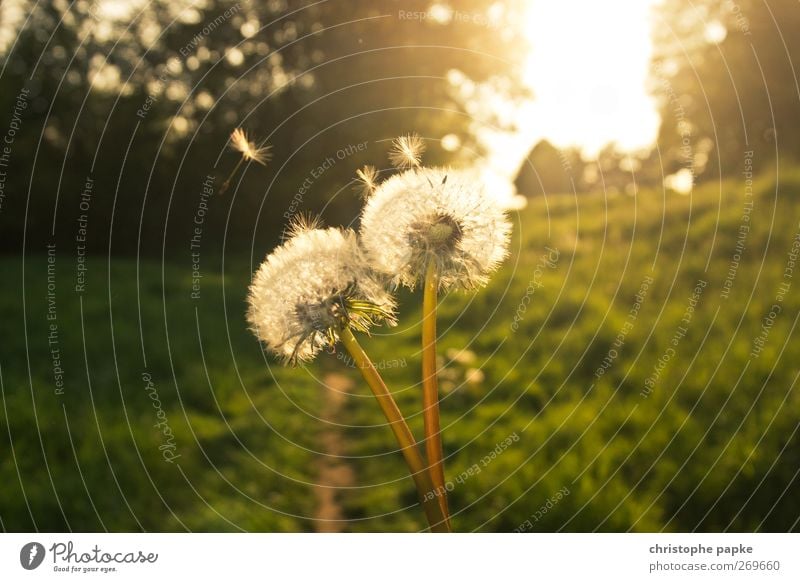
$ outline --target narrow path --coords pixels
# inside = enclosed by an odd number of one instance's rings
[[[317,502],[315,529],[319,532],[341,532],[345,527],[345,522],[335,520],[343,520],[343,513],[338,498],[338,488],[350,486],[354,483],[354,474],[349,464],[339,457],[344,451],[344,444],[341,427],[332,424],[325,426],[321,433],[322,450],[327,456],[321,457],[318,466],[318,475],[315,495]],[[348,392],[353,386],[352,380],[343,374],[332,372],[325,375],[324,380],[326,387],[324,393],[325,403],[321,413],[323,420],[334,423],[338,421]]]

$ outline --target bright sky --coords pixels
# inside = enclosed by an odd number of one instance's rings
[[[524,25],[532,45],[523,81],[533,91],[534,99],[509,115],[521,126],[519,133],[511,135],[488,132],[481,136],[490,150],[487,172],[495,177],[495,182],[512,179],[533,145],[543,138],[560,147],[578,146],[589,159],[608,143],[615,142],[621,151],[634,151],[652,145],[656,138],[660,121],[655,102],[646,90],[651,55],[652,8],[661,0],[525,0],[528,7]],[[100,6],[104,16],[117,16],[140,1],[101,0]],[[20,2],[2,2],[1,15],[8,18]],[[0,47],[12,39],[0,34]]]
[[[652,51],[650,15],[654,0],[536,0],[531,2],[526,24],[533,47],[528,63],[526,83],[533,89],[536,101],[529,113],[529,123],[556,145],[579,145],[591,154],[610,141],[617,142],[622,149],[631,150],[648,146],[655,140],[659,124],[656,106],[645,88]]]
[[[656,139],[660,121],[656,104],[646,87],[652,50],[651,31],[651,10],[661,0],[530,0],[525,24],[532,46],[524,81],[534,92],[534,99],[515,116],[520,126],[519,135],[487,135],[486,140],[492,153],[489,163],[494,173],[513,176],[532,146],[543,137],[559,147],[577,146],[590,158],[609,142],[615,142],[622,151],[634,151],[652,145]]]

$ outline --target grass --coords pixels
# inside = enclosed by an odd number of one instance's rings
[[[645,190],[635,197],[557,196],[534,200],[515,220],[511,258],[488,288],[476,294],[449,294],[440,302],[442,421],[453,525],[457,531],[723,530],[797,530],[800,505],[797,493],[799,391],[796,386],[800,346],[794,339],[800,304],[800,263],[789,280],[783,276],[800,220],[800,172],[786,171],[779,182],[766,178],[756,183],[744,249],[732,280],[729,271],[743,220],[744,186],[734,181],[701,187],[690,197]],[[0,295],[0,313],[5,329],[0,356],[3,395],[0,517],[5,530],[210,530],[312,531],[315,506],[314,485],[321,457],[319,432],[327,426],[318,419],[326,396],[320,379],[331,370],[351,375],[356,387],[337,418],[356,485],[338,493],[350,531],[416,531],[423,523],[414,488],[381,413],[356,371],[331,354],[305,368],[285,369],[263,355],[245,325],[243,311],[251,265],[229,257],[223,276],[205,260],[200,300],[191,300],[191,261],[161,265],[150,261],[89,259],[85,293],[74,292],[74,249],[57,249],[55,268],[58,341],[65,382],[64,395],[55,394],[48,332],[47,261],[43,254],[0,259],[6,282]],[[361,342],[380,367],[416,435],[422,435],[420,368],[420,296],[402,292],[400,330],[382,331]],[[773,304],[781,305],[757,357],[751,353]],[[154,426],[159,420],[153,392],[174,436],[172,442]],[[705,282],[689,321],[683,322],[697,281]],[[179,459],[167,463],[159,447],[171,443]],[[635,298],[647,276],[653,279],[642,302]],[[155,390],[148,392],[143,374],[150,374]],[[781,283],[791,286],[778,302]],[[728,298],[722,294],[727,277],[731,287]],[[627,315],[639,303],[636,319]],[[607,370],[595,376],[606,358]]]

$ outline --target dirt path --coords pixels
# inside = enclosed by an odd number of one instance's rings
[[[354,482],[353,470],[344,459],[338,458],[344,451],[342,428],[335,425],[327,425],[321,434],[322,451],[331,456],[323,456],[319,462],[317,485],[315,492],[317,503],[315,529],[319,532],[338,532],[345,529],[345,523],[337,520],[343,519],[343,512],[338,500],[337,488],[351,486]],[[322,418],[329,422],[340,422],[340,414],[349,390],[353,387],[353,382],[347,376],[337,373],[329,373],[323,378],[327,388],[324,393],[325,403],[322,410]]]

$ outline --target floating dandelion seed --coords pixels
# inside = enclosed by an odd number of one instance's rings
[[[390,161],[396,167],[400,169],[406,169],[420,166],[421,157],[425,150],[425,145],[421,138],[418,134],[414,133],[395,139],[389,154]]]
[[[271,146],[268,145],[259,147],[252,141],[248,137],[245,131],[241,128],[237,128],[232,133],[230,137],[231,147],[235,150],[240,152],[245,160],[252,160],[264,166],[271,158]]]
[[[356,172],[359,183],[357,188],[361,193],[364,198],[366,198],[373,193],[377,186],[378,172],[374,166],[368,165]]]
[[[219,190],[219,194],[225,193],[229,187],[232,179],[244,161],[253,161],[264,166],[271,158],[271,146],[267,145],[258,146],[252,141],[248,137],[244,129],[240,128],[236,128],[231,134],[230,139],[230,144],[232,148],[243,155]]]
[[[433,261],[439,277],[439,288],[447,288],[455,284],[468,288],[484,285],[490,273],[495,270],[506,256],[511,228],[510,222],[498,201],[486,193],[474,175],[464,171],[433,168],[416,168],[391,177],[379,185],[366,203],[361,220],[361,237],[363,245],[374,269],[393,278],[394,282],[413,288],[424,276],[429,262]]]
[[[249,290],[247,318],[253,331],[270,350],[290,363],[312,360],[322,348],[332,348],[339,339],[340,332],[346,328],[367,333],[372,326],[383,322],[394,326],[394,301],[370,269],[353,231],[332,228],[318,229],[315,223],[304,219],[294,223],[289,230],[288,239],[266,258],[255,274]]]

